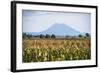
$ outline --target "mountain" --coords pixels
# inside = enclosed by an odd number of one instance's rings
[[[80,32],[75,30],[76,29],[74,29],[70,27],[65,24],[61,24],[57,23],[55,25],[54,23],[51,27],[44,31],[40,32],[31,32],[27,34],[37,35],[44,34],[44,35],[47,34],[51,34],[49,35],[54,34],[58,36],[66,36],[67,35],[72,36],[76,36],[80,34],[84,34]]]

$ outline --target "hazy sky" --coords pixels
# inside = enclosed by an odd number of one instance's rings
[[[54,24],[56,23],[63,24],[67,24],[65,25],[69,26],[74,29],[80,32],[86,32],[90,33],[91,31],[91,21],[90,17],[91,19],[91,14],[87,13],[81,13],[67,12],[57,12],[43,11],[26,10],[23,10],[22,13],[23,27],[23,32],[41,32],[49,28]]]

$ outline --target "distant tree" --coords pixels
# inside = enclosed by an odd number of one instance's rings
[[[51,38],[55,38],[57,37],[53,34],[52,33]]]
[[[44,35],[42,34],[40,34],[40,38],[44,38]]]
[[[64,36],[67,37],[71,37],[68,35]]]
[[[65,38],[69,38],[71,36],[67,35],[66,34]]]
[[[31,34],[27,34],[27,38],[31,39],[32,37],[32,35]]]
[[[85,34],[86,37],[90,37],[90,34],[88,33]]]
[[[27,34],[25,33],[24,32],[22,36],[24,37],[22,38],[27,38]]]
[[[81,33],[80,35],[79,33],[79,37],[82,37]]]
[[[46,34],[45,38],[50,38],[50,35],[48,34]]]

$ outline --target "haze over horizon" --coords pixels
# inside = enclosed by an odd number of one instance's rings
[[[91,23],[90,14],[88,13],[76,13],[72,12],[74,13],[70,12],[57,12],[41,11],[27,10],[23,10],[22,17],[23,17],[22,21],[23,19],[23,32],[30,32],[41,33],[39,32],[47,33],[45,32],[49,33],[53,32],[55,34],[61,33],[65,34],[66,32],[70,34],[72,33],[72,34],[76,33],[74,34],[79,33],[91,33],[91,26],[90,21]]]
[[[84,35],[86,34],[81,32],[80,32],[64,24],[54,23],[56,24],[54,24],[49,28],[43,31],[39,32],[23,32],[25,33],[33,35],[40,35],[41,34],[46,35],[47,34],[52,35],[53,34],[57,36],[68,36],[66,35],[71,36],[78,36],[79,34]]]

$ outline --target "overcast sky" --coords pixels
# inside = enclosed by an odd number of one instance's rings
[[[23,32],[41,32],[49,28],[56,23],[63,24],[67,24],[65,25],[69,26],[74,29],[80,32],[90,33],[91,31],[91,21],[90,17],[91,19],[91,14],[87,13],[81,13],[67,12],[57,12],[45,11],[41,11],[27,10],[23,10],[22,13],[23,27]]]

